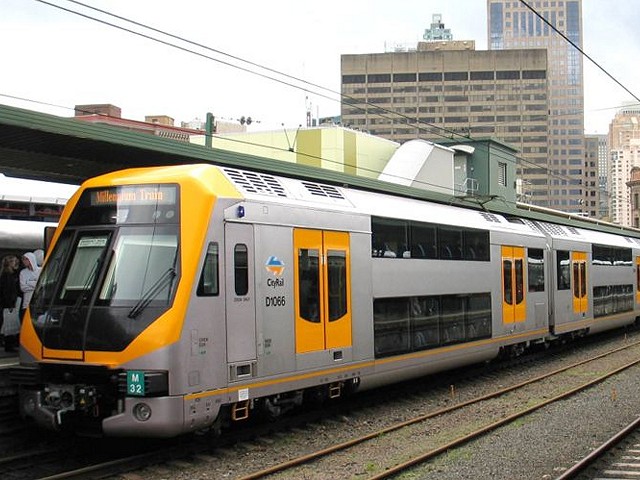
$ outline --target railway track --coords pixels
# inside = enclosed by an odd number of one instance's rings
[[[266,422],[240,429],[213,441],[207,437],[194,436],[166,442],[111,442],[106,439],[83,439],[62,437],[25,426],[18,434],[9,436],[12,442],[11,448],[0,450],[8,454],[0,459],[0,473],[3,479],[12,479],[115,478],[124,472],[140,469],[142,478],[167,478],[153,475],[158,465],[169,465],[167,469],[197,467],[204,461],[215,468],[226,469],[225,458],[248,458],[255,449],[267,452],[273,451],[281,440],[288,441],[289,433],[298,431],[305,435],[308,426],[327,424],[331,428],[348,428],[350,411],[367,411],[367,406],[407,402],[408,413],[413,410],[414,396],[424,405],[435,397],[435,404],[451,404],[445,408],[431,408],[431,412],[373,432],[365,440],[354,439],[353,445],[340,445],[327,455],[348,452],[359,443],[389,437],[397,432],[408,431],[420,424],[439,417],[446,418],[462,407],[471,408],[486,401],[493,396],[509,395],[509,389],[503,389],[481,397],[465,400],[464,384],[483,384],[498,380],[504,383],[508,382],[510,368],[498,365],[497,370],[479,367],[461,372],[425,379],[424,385],[404,386],[398,385],[392,394],[384,391],[368,392],[348,402],[313,409],[291,418],[284,417],[273,423]],[[565,361],[562,357],[572,351],[583,357],[585,353],[570,346],[552,357],[531,355],[512,369],[518,371],[525,370],[524,364],[543,364],[551,360]],[[325,461],[321,455],[316,458],[304,458],[298,462],[298,469],[313,461],[312,471],[317,462]],[[632,343],[614,351],[619,353],[632,348],[640,348],[637,334]],[[572,365],[546,375],[560,375],[562,370],[580,367]],[[284,478],[299,478],[300,472],[294,471]],[[585,366],[597,360],[590,359],[579,363]],[[448,381],[452,381],[461,388],[453,388]],[[516,383],[515,387],[525,388],[521,381]],[[608,351],[602,358],[616,354]],[[62,450],[65,454],[65,461],[60,460]],[[290,467],[284,466],[284,476]],[[232,472],[225,478],[235,478]],[[533,381],[543,381],[540,376]],[[575,378],[583,374],[574,373]]]
[[[640,417],[638,417],[604,442],[580,460],[555,480],[596,480],[640,478]]]
[[[331,471],[332,465],[345,465],[344,477],[356,476],[370,480],[390,478],[437,457],[506,425],[512,424],[548,405],[563,400],[598,384],[611,377],[640,364],[640,343],[636,342],[631,345],[570,365],[506,388],[380,429],[363,436],[310,453],[241,477],[240,480],[252,480],[266,478],[276,474],[278,478],[328,478],[314,473]],[[374,459],[366,465],[353,465],[351,469],[343,460],[347,457],[358,459],[366,456],[357,450],[367,443],[367,456]],[[600,374],[602,360],[611,356],[619,357],[616,368]],[[475,411],[470,415],[478,421],[464,424],[458,421],[461,413],[471,408]],[[493,400],[508,397],[508,409],[503,401],[498,405]],[[439,418],[437,426],[427,423]],[[531,401],[537,397],[548,397],[540,401]],[[451,428],[442,429],[447,423]],[[372,456],[371,450],[379,453]]]

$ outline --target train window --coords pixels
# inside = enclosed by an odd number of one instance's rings
[[[440,317],[440,306],[439,297],[433,296],[431,297],[412,297],[410,302],[412,350],[420,350],[440,345],[439,319]]]
[[[111,258],[99,296],[100,305],[127,305],[131,302],[137,302],[141,305],[168,305],[175,284],[174,280],[177,274],[178,240],[176,226],[167,225],[163,227],[123,227],[119,230]]]
[[[544,291],[544,253],[542,249],[533,249],[529,248],[527,262],[528,270],[528,292],[540,292]]]
[[[425,258],[434,259],[438,258],[437,241],[437,229],[435,225],[412,222],[410,228],[410,239],[411,237],[410,254],[411,258]]]
[[[249,289],[249,284],[248,275],[249,271],[248,266],[248,247],[244,244],[236,244],[234,248],[234,258],[235,294],[238,296],[243,296],[247,294]]]
[[[374,331],[375,357],[381,357],[440,347],[446,345],[466,342],[491,337],[492,328],[491,293],[477,293],[479,294],[410,297],[378,299],[374,300]]]
[[[469,295],[466,299],[466,312],[465,323],[466,339],[470,341],[483,338],[490,338],[492,325],[491,324],[492,315],[491,314],[491,295],[487,293]]]
[[[556,262],[557,284],[557,290],[569,290],[571,284],[570,255],[570,251],[562,251],[560,250],[556,252]]]
[[[319,250],[315,249],[299,249],[298,254],[298,269],[299,309],[298,313],[301,318],[307,321],[315,323],[320,323],[320,297]]]
[[[579,272],[579,262],[573,262],[573,276],[574,280],[573,291],[573,296],[576,298],[581,298],[580,291],[581,286],[579,280],[580,277]]]
[[[403,220],[372,217],[372,257],[403,258],[436,259],[453,260],[490,261],[490,240],[488,231],[430,224],[419,222],[408,222]]]
[[[503,259],[503,298],[505,303],[509,305],[513,305],[512,294],[512,287],[513,283],[512,278],[512,263],[511,259]]]
[[[632,250],[628,248],[624,248],[600,245],[592,245],[592,265],[605,265],[609,266],[613,265],[618,266],[630,266],[633,264],[632,259]]]
[[[99,273],[104,254],[110,239],[110,233],[106,232],[95,232],[90,233],[85,233],[79,236],[67,275],[60,293],[60,300],[72,302],[79,298],[85,298],[88,293],[93,287]]]
[[[34,292],[30,306],[32,310],[32,314],[36,316],[41,313],[40,308],[47,308],[52,303],[55,293],[55,289],[62,276],[65,256],[71,251],[71,246],[73,238],[74,232],[65,229],[61,234],[53,250],[50,254],[46,265],[42,270],[36,290]]]
[[[485,261],[489,261],[489,231],[466,229],[463,232],[463,256],[465,260]]]
[[[438,228],[438,235],[440,250],[440,258],[447,260],[459,260],[463,258],[462,245],[462,231],[454,227],[441,227]]]
[[[615,254],[614,265],[623,266],[630,266],[633,264],[632,259],[632,250],[625,248],[615,248]]]
[[[594,311],[594,317],[601,317],[627,311],[633,310],[634,304],[633,285],[609,285],[605,286],[593,287]]]
[[[207,251],[197,290],[197,296],[215,296],[219,295],[219,247],[217,242],[211,242],[208,246]]]
[[[611,250],[608,246],[594,245],[592,247],[592,261],[593,265],[613,265],[613,260],[611,256]]]
[[[586,262],[582,261],[581,263],[580,261],[580,280],[581,292],[580,298],[582,298],[586,296]]]
[[[347,312],[347,285],[346,262],[346,251],[328,250],[327,254],[328,270],[328,292],[329,322],[334,321],[343,317]]]
[[[374,323],[375,353],[377,357],[403,353],[409,351],[409,302],[407,298],[386,298],[374,300]]]
[[[465,341],[464,302],[464,298],[459,296],[451,295],[442,297],[441,303],[442,307],[442,313],[440,327],[440,336],[443,345],[454,343],[459,343]]]
[[[515,258],[515,270],[516,292],[516,298],[515,303],[519,304],[523,301],[524,295],[524,277],[523,258]]]
[[[372,256],[376,257],[399,258],[406,258],[410,256],[410,252],[408,246],[408,223],[405,221],[393,219],[374,217],[372,220]]]

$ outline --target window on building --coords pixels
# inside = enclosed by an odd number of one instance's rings
[[[507,184],[507,164],[503,162],[498,162],[498,184],[501,186],[506,186]]]
[[[416,80],[416,73],[397,73],[393,75],[393,81],[396,82],[415,82]]]

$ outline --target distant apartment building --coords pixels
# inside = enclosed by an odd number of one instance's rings
[[[518,175],[522,181],[522,199],[536,205],[549,206],[547,158],[548,104],[547,89],[547,52],[543,49],[527,49],[504,51],[476,51],[474,41],[451,41],[447,42],[419,42],[416,51],[341,55],[342,93],[342,124],[401,143],[418,138],[439,142],[460,139],[496,138],[520,151]]]
[[[510,0],[487,0],[488,18],[488,45],[491,50],[534,48],[545,48],[548,52],[549,116],[549,140],[548,161],[539,163],[538,168],[549,170],[549,191],[548,206],[555,209],[595,217],[598,211],[597,199],[588,176],[592,172],[584,166],[584,91],[582,54],[553,29],[560,31],[577,46],[582,47],[582,0],[528,1],[529,8],[522,2]]]
[[[609,197],[610,221],[630,227],[633,223],[631,213],[632,207],[630,203],[631,199],[628,184],[631,180],[631,170],[635,167],[640,167],[640,107],[631,107],[621,108],[616,114],[610,125],[608,138],[609,148],[609,166],[607,178]]]

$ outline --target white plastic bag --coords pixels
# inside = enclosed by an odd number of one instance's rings
[[[20,311],[20,298],[18,298],[16,302],[16,306],[12,309],[4,308],[2,312],[3,316],[3,324],[0,333],[5,336],[9,336],[18,335],[20,330],[20,321],[19,317]]]

